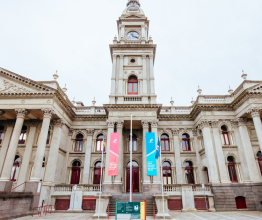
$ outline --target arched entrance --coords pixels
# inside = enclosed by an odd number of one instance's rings
[[[139,166],[137,162],[136,161],[132,161],[132,180],[133,188],[133,192],[139,192]],[[126,172],[127,176],[126,174],[126,192],[130,192],[130,161],[127,165]]]

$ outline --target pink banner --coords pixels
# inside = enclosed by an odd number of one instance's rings
[[[109,161],[108,176],[118,176],[118,167],[119,149],[119,133],[111,133],[110,138],[110,146]]]

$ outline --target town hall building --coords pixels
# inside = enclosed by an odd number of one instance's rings
[[[95,99],[90,106],[86,106],[80,101],[69,101],[65,88],[61,88],[57,81],[58,75],[54,73],[54,81],[35,81],[0,67],[0,191],[9,191],[14,188],[15,192],[31,191],[34,195],[34,206],[56,204],[56,210],[80,211],[93,210],[98,215],[98,201],[100,189],[100,179],[102,183],[100,216],[107,217],[108,203],[113,204],[117,198],[120,201],[129,201],[129,193],[132,188],[134,202],[147,199],[150,213],[154,202],[159,216],[167,215],[174,210],[200,210],[219,211],[245,209],[250,210],[262,210],[262,125],[261,121],[262,103],[262,80],[248,80],[246,73],[242,75],[243,81],[234,92],[230,89],[228,94],[220,95],[202,95],[199,88],[197,99],[189,106],[175,106],[171,99],[170,106],[163,106],[155,91],[155,77],[154,66],[157,46],[149,35],[149,21],[137,0],[128,0],[125,10],[117,21],[117,36],[109,46],[112,63],[111,82],[111,89],[109,94],[109,103],[97,107]],[[146,132],[154,132],[156,141],[160,136],[161,148],[161,160],[157,159],[157,176],[147,176],[146,151]],[[110,133],[119,132],[119,149],[118,176],[108,176],[110,140]],[[132,112],[132,137],[130,137],[130,116]],[[162,198],[162,182],[165,211],[163,213]],[[106,146],[103,154],[103,140]],[[132,174],[132,187],[130,186],[130,178]],[[133,159],[130,161],[131,150]]]

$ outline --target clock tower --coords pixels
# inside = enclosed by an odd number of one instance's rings
[[[148,33],[149,31],[149,21],[140,7],[139,0],[128,0],[127,6],[117,21],[118,37],[114,37],[113,44],[110,44],[110,50],[112,62],[112,69],[110,98],[109,103],[112,104],[156,104],[155,84],[154,73],[154,66],[156,47]]]

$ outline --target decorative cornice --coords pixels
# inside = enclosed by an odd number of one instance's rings
[[[25,116],[30,112],[28,110],[24,109],[15,109],[16,115],[17,113],[17,118],[25,118]]]

